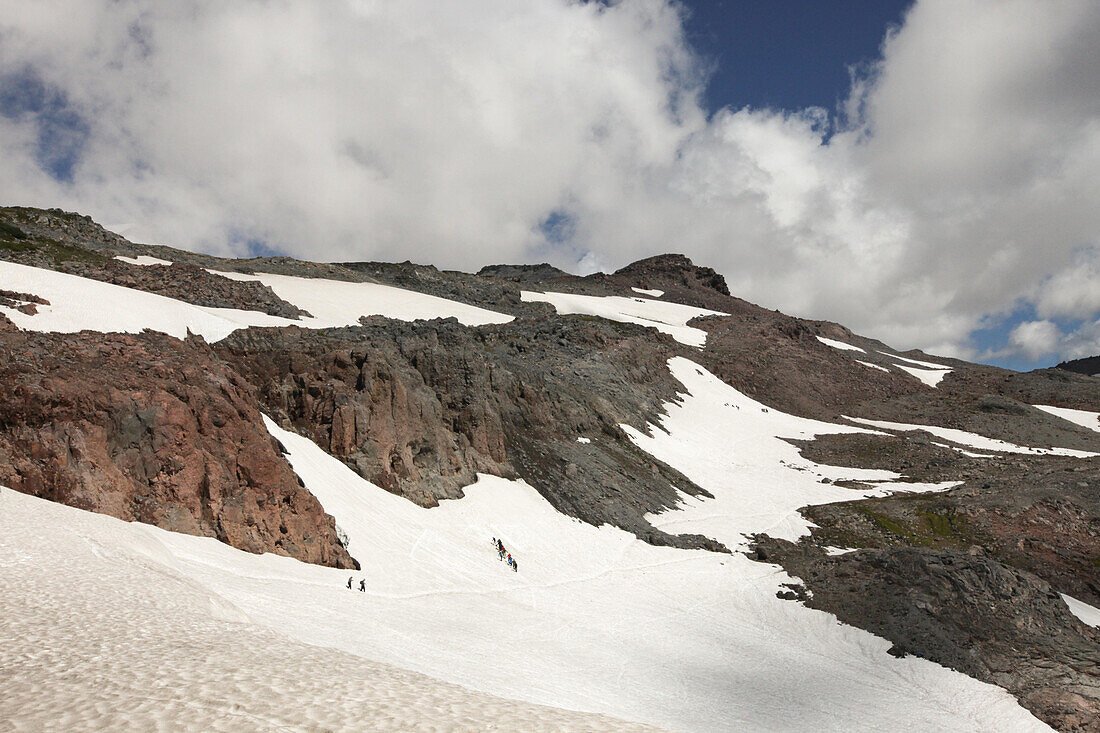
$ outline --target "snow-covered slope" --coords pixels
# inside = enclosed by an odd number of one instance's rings
[[[704,330],[685,325],[692,319],[703,316],[728,314],[702,308],[644,298],[635,298],[616,296],[594,296],[555,292],[542,293],[523,291],[520,298],[527,302],[547,302],[553,305],[560,315],[575,314],[597,316],[611,320],[648,326],[670,335],[678,341],[691,346],[701,347],[705,346],[707,335]]]
[[[9,307],[0,306],[0,310],[21,329],[51,332],[74,332],[84,330],[111,332],[138,333],[145,329],[159,331],[180,338],[186,337],[188,330],[212,342],[223,339],[235,330],[253,325],[264,326],[292,325],[298,322],[253,311],[195,306],[168,297],[50,270],[0,261],[0,289],[36,295],[48,301],[50,305],[38,305],[36,314],[30,315]]]
[[[364,283],[263,273],[247,274],[209,270],[214,274],[241,281],[257,281],[268,286],[281,298],[310,313],[313,318],[303,318],[300,325],[311,328],[339,327],[358,324],[359,317],[377,315],[406,321],[453,317],[468,326],[506,323],[513,320],[512,316],[422,293],[375,283]]]
[[[182,554],[197,554],[211,544],[221,562],[238,568],[252,586],[288,582],[265,571],[271,558],[254,558],[207,539],[174,536],[161,530],[55,504],[0,488],[0,729],[34,731],[252,731],[567,730],[628,731],[643,727],[603,717],[542,707],[499,698],[335,650],[306,645],[257,622],[237,606],[210,590],[190,565],[176,561]],[[360,594],[317,585],[323,603],[355,609],[371,602]],[[264,609],[264,616],[279,617],[280,607]]]
[[[834,617],[775,597],[788,576],[776,568],[735,555],[654,547],[610,526],[594,527],[559,514],[527,484],[487,477],[467,489],[465,498],[424,509],[373,486],[311,442],[268,423],[300,477],[348,535],[352,552],[362,563],[367,593],[347,590],[348,572],[303,564],[281,556],[245,554],[216,541],[121,522],[5,491],[0,496],[0,587],[5,608],[0,659],[37,672],[2,705],[13,705],[33,722],[56,711],[70,694],[71,722],[113,720],[111,705],[97,704],[100,687],[132,706],[141,721],[187,719],[186,707],[199,706],[196,727],[246,728],[282,724],[287,695],[311,697],[296,716],[299,725],[346,727],[341,716],[377,706],[389,714],[409,699],[396,687],[370,680],[386,672],[320,651],[300,652],[304,643],[407,669],[490,695],[637,720],[677,730],[1046,730],[1007,693],[918,658],[894,659],[885,640],[837,623]],[[714,379],[684,359],[675,361],[676,374],[692,392],[665,422],[675,441],[693,441],[695,428],[714,435],[736,424],[727,411],[750,413],[750,400],[707,411]],[[783,495],[744,511],[752,521],[736,520],[719,534],[796,525],[773,518],[793,503],[834,497],[832,495]],[[412,711],[403,714],[423,721],[452,705],[463,715],[469,700],[414,676]],[[795,418],[763,411],[744,427],[747,449],[759,449],[767,434],[824,430],[824,424],[787,424]],[[137,673],[122,671],[122,683],[91,684],[113,657],[139,665]],[[142,689],[140,682],[156,660],[168,660],[164,689]],[[489,543],[499,536],[519,562],[519,572],[508,571]],[[80,643],[92,623],[108,630]],[[492,700],[474,722],[504,705]],[[717,496],[725,486],[701,473]],[[252,701],[242,709],[225,709],[241,697]],[[836,470],[806,464],[804,472]],[[235,660],[247,669],[234,675]]]
[[[454,301],[383,285],[264,275],[263,280],[271,278],[279,295],[310,312],[315,317],[293,320],[269,315],[262,312],[198,306],[155,294],[50,270],[0,261],[0,289],[36,295],[48,301],[49,305],[38,305],[36,314],[27,314],[10,307],[0,306],[0,311],[22,329],[53,332],[72,332],[84,330],[136,333],[148,328],[183,339],[189,331],[213,342],[223,339],[235,330],[252,326],[296,326],[310,328],[353,325],[364,315],[380,315],[401,320],[410,320],[454,317],[469,326],[508,322],[512,317]],[[258,276],[234,275],[235,279],[262,279]]]
[[[674,534],[700,533],[733,547],[744,544],[744,534],[760,532],[791,541],[808,532],[809,522],[796,510],[806,505],[845,501],[897,491],[943,490],[955,484],[925,484],[898,482],[899,475],[890,471],[841,468],[816,464],[800,456],[798,449],[782,438],[809,439],[816,435],[872,431],[797,417],[769,408],[734,389],[697,364],[681,357],[669,361],[669,368],[686,390],[678,402],[664,405],[668,414],[645,434],[627,425],[621,426],[638,446],[684,473],[689,478],[715,495],[713,499],[682,496],[682,505],[670,511],[648,517],[655,526]],[[844,479],[876,483],[876,489],[858,490],[836,486],[833,482]]]
[[[934,426],[857,418],[845,418],[855,422],[879,428],[900,431],[924,431],[941,438],[959,444],[983,450],[1012,453],[1038,455],[1052,455],[1081,458],[1096,457],[1098,453],[1058,447],[1048,448],[1037,448],[1022,446],[957,429]]]
[[[201,570],[232,602],[261,619],[265,607],[278,606],[295,615],[270,620],[305,640],[344,649],[491,692],[561,707],[598,711],[682,730],[831,728],[853,730],[894,728],[899,718],[916,729],[993,729],[996,721],[1028,729],[1044,729],[1003,692],[917,659],[898,660],[886,654],[887,642],[838,624],[832,617],[774,597],[786,574],[741,556],[653,547],[609,526],[596,528],[559,514],[528,485],[485,476],[463,498],[426,510],[372,486],[306,439],[267,424],[287,450],[293,467],[349,537],[349,548],[364,565],[369,601],[344,616],[302,592],[288,603],[269,585],[262,599],[237,591],[239,579]],[[497,558],[489,538],[500,537],[519,562],[519,573],[510,572]],[[345,575],[317,569],[339,583]]]
[[[1094,431],[1100,432],[1100,412],[1096,412],[1083,410],[1040,405],[1035,405],[1036,408],[1050,414]]]
[[[1084,623],[1095,627],[1100,628],[1100,608],[1098,608],[1065,594],[1061,594],[1061,597],[1073,614]]]

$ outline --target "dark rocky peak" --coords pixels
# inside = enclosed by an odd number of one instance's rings
[[[729,296],[730,292],[723,276],[716,272],[713,268],[696,266],[689,258],[681,254],[663,254],[636,261],[612,273],[616,276],[636,278],[645,282],[647,286],[658,286],[662,284],[675,283],[689,288],[702,287],[711,289],[722,295]]]
[[[1096,376],[1100,375],[1100,355],[1097,355],[1073,360],[1065,361],[1058,364],[1055,368],[1067,371],[1074,372],[1088,376]]]
[[[547,263],[541,263],[534,265],[512,265],[502,264],[485,266],[478,271],[477,275],[482,276],[494,277],[524,283],[539,283],[561,279],[567,279],[575,277],[568,273]]]

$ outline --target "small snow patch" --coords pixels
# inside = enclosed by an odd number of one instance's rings
[[[1052,455],[1081,458],[1088,458],[1100,455],[1097,453],[1064,448],[1035,448],[1022,446],[957,429],[934,426],[902,423],[850,417],[844,418],[865,425],[898,431],[925,431],[942,439],[973,448],[998,452],[1034,455]]]
[[[1083,410],[1056,407],[1040,405],[1033,405],[1038,409],[1052,415],[1097,432],[1100,432],[1100,412],[1094,412]]]
[[[863,361],[856,359],[857,363],[867,367],[875,369],[888,373],[890,373],[889,369],[885,367],[868,362]]]
[[[578,443],[586,444],[590,444],[591,442],[590,438],[584,437],[578,437],[577,440]]]
[[[1065,594],[1060,594],[1063,600],[1069,608],[1070,612],[1084,623],[1091,626],[1100,628],[1100,608],[1098,608]]]
[[[663,297],[664,291],[657,289],[645,289],[634,287],[630,289],[635,292],[655,298]]]
[[[140,255],[136,257],[117,256],[113,259],[140,266],[165,265],[169,265],[174,264],[170,261],[146,255]]]
[[[853,351],[863,353],[867,353],[864,349],[842,342],[820,336],[816,336],[817,339],[824,344],[836,349],[847,351]]]
[[[915,377],[929,387],[937,387],[944,377],[953,370],[949,369],[941,369],[933,370],[897,364],[897,367]]]

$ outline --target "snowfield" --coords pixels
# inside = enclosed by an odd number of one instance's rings
[[[706,344],[707,332],[701,329],[687,326],[688,321],[698,317],[713,315],[723,316],[728,314],[716,311],[679,304],[642,298],[615,296],[593,296],[554,292],[541,293],[522,290],[521,299],[525,302],[548,302],[562,315],[574,314],[595,316],[617,321],[652,327],[684,344],[701,348]]]
[[[1100,433],[1100,412],[1095,412],[1083,410],[1040,405],[1033,405],[1038,409],[1073,423]]]
[[[1081,458],[1097,457],[1098,453],[1065,448],[1035,448],[1022,446],[957,429],[850,417],[845,416],[845,419],[862,424],[884,429],[904,432],[913,431],[923,431],[952,442],[977,449],[1005,453],[1014,453],[1036,455],[1051,455]]]
[[[376,315],[407,321],[454,317],[464,325],[471,326],[506,323],[513,320],[512,316],[430,295],[376,283],[354,282],[263,273],[248,274],[207,270],[213,274],[239,281],[256,281],[268,286],[281,298],[310,313],[313,318],[304,318],[296,324],[311,328],[341,327],[358,324],[360,317]]]
[[[7,491],[0,492],[0,669],[19,668],[20,681],[0,698],[0,715],[34,727],[63,714],[71,725],[106,725],[132,714],[135,729],[190,720],[196,729],[315,728],[402,728],[599,729],[610,721],[568,717],[564,710],[586,711],[683,731],[772,730],[1049,731],[1006,692],[918,658],[892,658],[888,642],[775,595],[789,575],[743,556],[651,546],[612,526],[594,527],[558,513],[529,485],[484,475],[459,499],[424,509],[370,484],[307,439],[267,422],[303,483],[335,518],[364,570],[356,573],[308,565],[284,557],[243,553],[215,541],[122,522]],[[799,503],[857,497],[862,493],[816,483],[818,474],[886,479],[891,474],[824,467],[790,458],[774,435],[862,430],[796,419],[755,405],[683,358],[670,364],[688,391],[661,424],[672,433],[642,446],[660,455],[704,462],[697,475],[727,514],[707,520],[717,538],[736,544],[739,532],[773,530],[788,535],[805,527],[789,515]],[[517,573],[506,568],[489,542],[500,537],[520,565]],[[702,434],[719,437],[724,430],[732,436],[715,458],[716,438],[687,449]],[[495,697],[553,706],[543,719],[529,707]],[[464,687],[465,691],[379,665],[390,665]],[[348,577],[366,579],[367,593],[346,589]],[[805,473],[790,492],[775,483]],[[723,476],[722,472],[746,471],[744,480]]]
[[[49,502],[0,488],[0,730],[257,731],[261,730],[332,731],[486,730],[495,728],[538,731],[633,731],[644,727],[598,716],[540,707],[488,695],[335,650],[306,645],[253,620],[238,607],[212,591],[180,557],[201,555],[208,549],[224,563],[238,567],[254,587],[276,582],[309,582],[266,576],[269,564],[281,569],[286,564],[233,551],[210,539],[186,537]],[[362,606],[367,600],[346,591],[325,600]],[[270,617],[281,613],[277,606],[263,612]]]
[[[870,433],[874,431],[801,418],[769,408],[728,385],[694,362],[678,357],[669,361],[669,369],[686,390],[678,402],[665,404],[666,415],[645,434],[627,425],[620,425],[640,448],[684,473],[692,481],[714,494],[713,499],[681,495],[681,506],[647,518],[656,526],[672,534],[704,534],[732,549],[746,545],[744,535],[760,532],[792,541],[808,533],[810,524],[798,511],[799,507],[883,495],[891,492],[946,490],[957,483],[930,484],[899,482],[900,476],[892,471],[833,467],[817,464],[802,457],[797,448],[782,438],[809,439],[821,434]],[[875,484],[873,489],[858,490],[836,486],[833,482],[846,479]]]
[[[51,270],[0,261],[0,288],[39,296],[50,302],[48,306],[39,305],[34,316],[0,305],[0,310],[18,327],[25,330],[66,333],[87,330],[107,332],[139,333],[147,328],[184,339],[189,331],[213,342],[223,339],[235,330],[253,325],[266,326],[292,325],[298,322],[254,311],[201,307],[163,296]]]
[[[255,311],[197,306],[168,297],[50,270],[0,261],[0,289],[37,295],[49,301],[50,305],[37,307],[37,315],[28,315],[10,307],[0,306],[0,310],[21,329],[52,332],[75,332],[83,330],[136,333],[149,328],[182,339],[190,332],[215,343],[238,329],[253,326],[296,326],[310,328],[353,325],[364,315],[380,315],[400,320],[410,320],[455,317],[466,325],[473,326],[510,321],[512,317],[441,298],[381,285],[270,276],[291,298],[284,298],[308,311],[316,317],[291,320]],[[256,276],[233,276],[237,279],[261,279]]]

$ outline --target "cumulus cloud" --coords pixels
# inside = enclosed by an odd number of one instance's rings
[[[490,262],[548,260],[572,270],[611,267],[657,252],[681,251],[722,271],[741,296],[800,315],[833,319],[897,345],[968,356],[972,330],[1029,299],[1042,322],[1071,317],[1084,326],[1055,340],[1057,348],[1084,348],[1100,307],[1100,56],[1100,7],[1088,0],[921,0],[884,40],[879,62],[856,73],[841,116],[826,110],[722,109],[709,116],[699,105],[704,77],[685,39],[678,5],[665,0],[586,3],[569,0],[466,0],[461,3],[256,0],[225,4],[199,0],[0,0],[0,200],[71,208],[105,221],[131,223],[126,236],[225,254],[246,254],[251,242],[312,259],[414,259],[468,270]],[[1045,326],[1006,337],[1007,348],[1036,355]]]
[[[1032,358],[1036,358],[1050,354],[1056,351],[1062,339],[1062,333],[1055,323],[1047,320],[1040,320],[1021,323],[1012,330],[1009,340],[1012,346],[1024,354]]]

